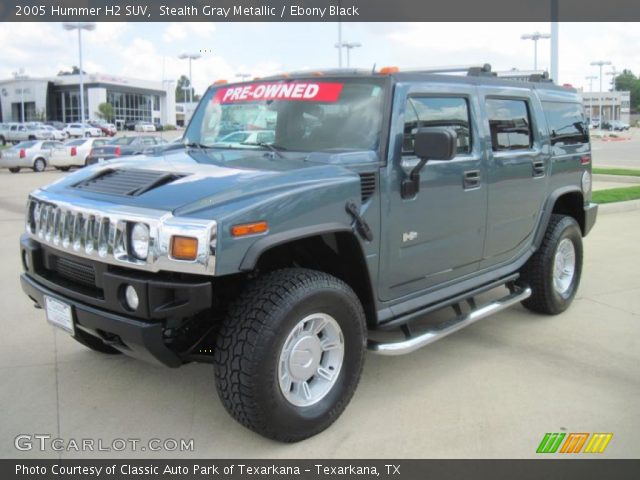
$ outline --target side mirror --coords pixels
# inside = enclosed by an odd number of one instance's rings
[[[403,180],[402,184],[401,193],[403,198],[410,198],[416,195],[419,190],[420,182],[420,172],[428,160],[436,160],[447,161],[451,160],[456,156],[457,150],[457,134],[452,128],[442,127],[424,127],[417,130],[414,139],[414,153],[420,160],[411,171],[408,178]]]

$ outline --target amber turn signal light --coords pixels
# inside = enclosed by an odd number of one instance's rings
[[[268,229],[268,225],[266,221],[257,222],[237,225],[231,227],[231,234],[235,237],[239,237],[258,234],[266,232]]]
[[[171,255],[173,259],[191,261],[197,259],[198,241],[196,238],[180,236],[173,236],[171,243]]]

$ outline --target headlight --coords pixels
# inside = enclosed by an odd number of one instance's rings
[[[147,225],[140,223],[136,223],[131,230],[130,244],[133,255],[140,260],[146,260],[149,252],[149,245],[150,235],[149,228]]]

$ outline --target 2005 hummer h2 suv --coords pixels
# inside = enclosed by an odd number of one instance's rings
[[[181,141],[146,156],[135,156],[86,168],[33,192],[28,199],[26,233],[21,237],[22,287],[51,323],[69,332],[79,342],[100,353],[122,353],[175,368],[190,361],[214,363],[216,388],[227,411],[242,424],[267,437],[287,442],[302,440],[327,428],[344,411],[359,381],[366,349],[382,355],[405,354],[518,302],[541,314],[560,314],[570,305],[580,282],[583,253],[582,240],[596,219],[596,206],[591,203],[591,150],[581,102],[576,92],[541,79],[524,82],[500,80],[485,65],[460,75],[440,70],[402,72],[390,67],[376,72],[334,71],[286,75],[234,84],[216,83],[205,93]],[[452,306],[450,320],[424,325],[424,315]]]

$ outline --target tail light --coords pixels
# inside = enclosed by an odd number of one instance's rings
[[[581,165],[587,165],[591,163],[591,156],[589,155],[584,155],[580,157]]]
[[[121,154],[121,147],[119,146],[117,146],[115,150],[115,154],[116,156],[120,156]]]
[[[74,145],[74,147],[71,147],[71,156],[76,156],[77,154],[77,149]]]
[[[94,151],[92,148],[89,153],[89,156],[93,157],[94,155]]]
[[[20,158],[24,158],[26,157],[26,153],[25,149],[20,149],[19,156]]]

